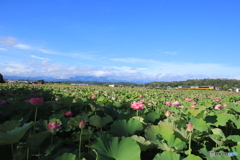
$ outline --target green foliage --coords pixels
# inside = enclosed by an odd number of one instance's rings
[[[97,142],[92,145],[93,148],[96,149],[97,152],[99,157],[99,160],[111,160],[115,159],[120,160],[140,160],[140,149],[136,141],[131,138],[127,137],[126,138],[124,137],[121,138],[117,137],[112,137],[108,135],[104,135],[98,138],[97,137]]]
[[[239,93],[219,91],[198,91],[168,90],[150,89],[134,87],[115,88],[94,86],[45,85],[28,85],[18,84],[14,85],[0,84],[0,143],[1,147],[0,154],[6,153],[13,154],[7,158],[12,159],[21,160],[26,159],[27,151],[29,151],[29,159],[40,159],[44,160],[53,159],[79,159],[78,155],[80,138],[81,133],[81,158],[89,160],[126,159],[143,159],[147,158],[152,159],[176,159],[187,160],[194,159],[198,160],[203,159],[224,159],[216,156],[212,158],[209,154],[210,151],[222,152],[236,152],[240,153],[239,149],[240,141],[239,131],[240,127],[240,119],[239,112],[240,98]],[[44,103],[38,109],[36,123],[32,122],[35,118],[35,108],[27,100],[32,97],[44,97]],[[139,110],[136,117],[136,110],[132,110],[130,107],[133,101],[139,101],[144,100],[144,110]],[[60,128],[50,131],[46,125],[53,121],[59,121]],[[184,108],[179,106],[166,105],[167,101],[172,103],[178,100]],[[193,124],[193,131],[189,132],[186,127],[189,122]],[[85,127],[80,129],[79,124],[81,120],[85,120]],[[218,110],[213,109],[218,103],[224,105]],[[196,109],[189,108],[194,100]],[[165,114],[168,109],[172,113],[170,116]],[[234,159],[240,159],[239,157],[231,157]],[[139,97],[140,94],[145,96],[142,98]],[[72,114],[65,112],[70,110]],[[229,157],[224,157],[225,159],[232,159]],[[91,99],[92,95],[96,98]],[[187,98],[193,101],[187,101]]]

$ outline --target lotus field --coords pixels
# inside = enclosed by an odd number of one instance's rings
[[[46,85],[45,85],[0,84],[0,150],[1,160],[33,160],[37,159],[46,160],[160,160],[223,160],[240,159],[240,94],[232,92],[216,91],[181,90],[177,89],[165,90],[141,88],[114,88],[95,86]],[[210,152],[218,154],[223,154],[213,156]],[[234,154],[224,155],[228,152],[233,152]]]

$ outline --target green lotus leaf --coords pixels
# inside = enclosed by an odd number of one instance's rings
[[[236,145],[238,146],[231,147],[232,151],[237,153],[238,155],[237,154],[237,159],[240,159],[240,145]]]
[[[169,117],[163,121],[161,121],[157,124],[161,125],[159,124],[164,124],[170,127],[174,132],[175,136],[183,141],[188,142],[189,140],[189,136],[188,136],[189,134],[187,130],[185,129],[187,122],[186,120],[182,119],[177,116],[178,117]]]
[[[29,122],[31,123],[25,123],[23,126],[19,127],[16,128],[10,131],[0,131],[0,145],[12,144],[17,142],[22,138],[26,131],[30,129],[33,126],[34,122]]]
[[[228,104],[228,107],[226,108],[233,109],[235,111],[240,113],[240,107],[233,103]]]
[[[104,117],[100,117],[97,115],[95,115],[89,118],[89,122],[93,125],[98,128],[102,128],[104,126],[108,123],[112,122],[113,121],[112,117],[108,115]]]
[[[201,131],[208,131],[209,126],[208,125],[203,119],[199,119],[192,116],[190,120],[190,121],[194,127],[194,129]]]
[[[73,118],[70,118],[68,122],[69,123],[67,123],[70,128],[75,129],[73,128],[78,128],[79,126],[79,122],[84,119],[86,118],[82,116],[77,116]]]
[[[240,129],[240,120],[237,120],[234,116],[234,118],[230,120],[236,125],[237,129]]]
[[[14,129],[19,126],[22,120],[23,119],[19,120],[15,120],[7,121],[2,124],[0,124],[0,131],[10,131]]]
[[[184,160],[202,160],[202,158],[198,156],[196,156],[192,154],[183,159]]]
[[[140,152],[141,154],[140,148],[136,141],[129,137],[121,137],[123,138],[115,137],[111,137],[108,135],[104,135],[98,138],[97,137],[97,142],[92,145],[92,148],[96,149],[97,152],[100,159],[103,160],[115,160],[113,159],[122,160],[140,160]]]
[[[227,139],[232,140],[235,142],[240,142],[240,136],[238,135],[231,135],[227,137]]]
[[[221,136],[223,141],[227,140],[226,139],[226,138],[222,130],[218,128],[213,128],[215,129],[211,129],[213,133],[213,134],[217,134]]]
[[[184,149],[186,147],[186,143],[180,139],[175,136],[174,133],[174,132],[171,127],[165,124],[159,124],[161,125],[153,126],[149,126],[149,127],[145,129],[145,137],[151,141],[153,143],[159,146],[160,149],[167,150],[171,150],[171,148],[176,148],[174,149],[180,150]]]
[[[115,102],[113,105],[113,106],[118,107],[122,107],[122,104],[118,102]],[[115,97],[114,96],[114,98],[115,98]]]
[[[38,147],[50,134],[51,136],[51,132],[47,131],[43,132],[41,132],[30,136],[27,141],[27,144],[31,147]]]
[[[118,120],[114,122],[111,126],[111,132],[115,134],[120,136],[124,136],[133,135],[135,132],[143,129],[143,127],[142,123],[135,119],[131,118],[128,121],[124,120]]]
[[[71,153],[64,153],[63,155],[59,156],[56,158],[54,159],[57,160],[75,160],[76,155]]]
[[[188,112],[192,114],[190,115],[193,115],[195,117],[199,115],[199,114],[203,112],[203,110],[201,109],[190,109],[189,107]]]
[[[141,149],[141,151],[145,151],[150,148],[154,146],[152,144],[148,139],[147,141],[144,137],[140,136],[134,135],[130,137],[135,140],[137,142]]]
[[[205,145],[203,149],[202,147],[199,152],[203,154],[206,158],[208,160],[231,160],[231,157],[227,156],[210,156],[210,151],[207,150]]]
[[[156,156],[155,156],[153,160],[180,160],[180,155],[174,152],[168,151],[164,151],[164,152],[160,154],[159,152]]]
[[[145,130],[145,137],[151,141],[152,143],[157,144],[158,144],[157,136],[155,136],[159,134],[163,136],[163,140],[165,135],[166,136],[168,134],[173,134],[174,132],[168,125],[164,124],[159,124],[161,125],[156,125],[147,127]]]
[[[99,104],[104,104],[108,102],[106,101],[108,101],[106,97],[100,96],[102,97],[97,98],[97,99],[96,103]]]
[[[159,113],[153,112],[151,112],[147,114],[145,118],[146,121],[153,122],[158,118],[159,118],[160,114],[159,116]]]
[[[230,114],[218,114],[217,117],[217,123],[216,121],[215,125],[225,126],[226,125],[226,121],[227,123],[230,119],[231,120],[235,118],[234,115]]]

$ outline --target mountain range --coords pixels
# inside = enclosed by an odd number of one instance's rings
[[[13,76],[4,76],[3,74],[3,78],[5,79],[18,80],[38,80],[51,81],[55,81],[53,82],[58,81],[90,81],[107,82],[130,82],[140,84],[149,83],[149,81],[130,81],[122,80],[112,79],[108,77],[102,77],[86,76],[81,76],[71,77],[68,79],[58,79],[51,77],[29,77]]]

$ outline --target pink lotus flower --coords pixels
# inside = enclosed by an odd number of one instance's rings
[[[219,110],[224,106],[222,104],[218,104],[214,107],[215,110]]]
[[[166,102],[165,104],[167,105],[171,105],[171,102]]]
[[[144,96],[143,95],[139,95],[139,98],[143,98]]]
[[[187,125],[187,131],[193,131],[194,125],[193,127],[192,123],[189,122]]]
[[[173,103],[172,102],[172,106],[176,106],[180,105],[180,102],[176,101]]]
[[[139,110],[144,109],[143,106],[144,108],[144,104],[143,104],[139,101],[140,102],[135,102],[135,101],[131,104],[131,108],[134,110]]]
[[[187,98],[185,98],[185,101],[191,102],[192,100],[193,99]]]
[[[196,105],[198,103],[196,102],[192,102],[193,105]]]
[[[183,106],[177,106],[182,109],[185,107]]]
[[[196,107],[194,106],[190,106],[191,109],[196,109]]]
[[[83,120],[82,119],[79,123],[79,128],[81,129],[85,128],[85,121]]]
[[[37,105],[41,105],[42,104],[44,99],[42,98],[30,98],[29,101],[31,104],[36,106]]]
[[[96,97],[95,96],[91,96],[91,99],[95,99]]]
[[[152,103],[148,103],[148,106],[152,106]]]
[[[59,101],[60,99],[59,98],[55,98],[55,101]]]
[[[167,110],[165,114],[167,118],[168,117],[173,114],[168,110]]]
[[[58,121],[54,121],[52,122],[48,122],[50,123],[45,126],[47,126],[49,130],[55,130],[60,128],[60,123]]]
[[[139,101],[142,103],[144,103],[146,101],[143,99]]]
[[[73,115],[72,111],[66,111],[65,114],[65,116],[72,116]]]

